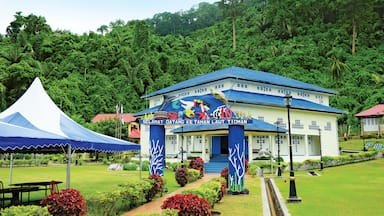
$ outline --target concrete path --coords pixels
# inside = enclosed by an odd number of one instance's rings
[[[182,191],[187,189],[199,187],[201,184],[210,180],[215,177],[220,177],[220,174],[205,174],[203,178],[196,181],[192,183],[190,183],[169,194],[167,194],[152,201],[136,208],[130,211],[123,214],[122,216],[134,216],[138,214],[155,213],[161,213],[162,210],[161,207],[162,204],[165,199],[176,194],[181,194]]]

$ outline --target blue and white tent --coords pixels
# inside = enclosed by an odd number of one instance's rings
[[[92,152],[109,152],[140,151],[140,145],[91,131],[77,123],[60,110],[45,91],[39,78],[35,78],[32,84],[22,96],[12,105],[0,114],[0,152],[42,152],[46,150],[60,150],[65,148],[69,159],[67,166],[67,188],[69,187],[70,171],[70,157],[73,150]]]
[[[45,91],[38,77],[33,82],[26,92],[11,106],[0,114],[0,121],[3,122],[34,130],[42,131],[65,138],[71,145],[72,150],[89,151],[113,152],[130,151],[136,151],[140,150],[140,145],[112,137],[97,133],[86,128],[75,122],[59,109],[49,96]],[[31,148],[42,146],[36,142],[32,142],[24,147]],[[0,132],[0,136],[7,135],[2,132]],[[12,150],[12,145],[7,148]]]

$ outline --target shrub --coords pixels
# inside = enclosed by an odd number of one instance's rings
[[[143,172],[144,171],[149,171],[149,161],[143,161],[142,164],[141,168]]]
[[[147,201],[149,201],[153,199],[156,195],[157,194],[162,191],[163,187],[163,181],[162,177],[158,174],[152,174],[152,175],[148,177],[151,181],[152,179],[152,187],[149,191],[147,195]]]
[[[188,172],[189,176],[188,182],[190,182],[190,183],[195,181],[200,178],[201,172],[199,170],[190,168],[189,170],[188,168]]]
[[[128,164],[123,164],[123,170],[133,171],[137,170],[138,166],[137,164],[131,163],[126,163]]]
[[[147,195],[151,189],[153,185],[154,184],[150,182],[153,180],[147,180],[145,181],[129,182],[119,186],[122,188],[121,193],[121,198],[123,199],[123,203],[129,208],[127,209],[131,209],[140,205],[148,201],[147,199]]]
[[[52,214],[56,216],[80,216],[85,215],[87,211],[84,199],[78,191],[74,189],[65,189],[57,193],[44,197],[41,201],[42,206],[48,206],[48,211]]]
[[[219,182],[221,186],[220,187],[220,191],[218,195],[218,200],[219,202],[226,193],[226,187],[227,189],[226,185],[227,183],[226,179],[225,179],[222,177],[219,177],[211,179],[211,181],[218,182]]]
[[[221,188],[226,186],[220,182],[216,180],[212,180],[207,182],[206,182],[201,185],[201,187],[206,188],[208,188],[214,191],[215,193],[215,202],[217,202],[221,200],[223,196],[224,195]],[[224,190],[225,192],[225,187]],[[213,207],[212,205],[211,207]]]
[[[221,171],[220,176],[226,180],[225,185],[226,188],[228,188],[228,167],[224,167]]]
[[[182,191],[182,194],[193,194],[197,195],[201,198],[205,199],[209,204],[212,209],[217,201],[217,194],[215,190],[207,187],[199,187],[197,188],[189,189]]]
[[[170,197],[165,200],[160,208],[165,209],[170,208],[175,209],[179,211],[179,216],[187,216],[191,215],[198,216],[211,216],[211,209],[208,202],[205,199],[201,198],[194,194],[177,194],[175,195]]]
[[[183,167],[182,168],[178,168],[175,173],[175,177],[177,182],[181,187],[185,186],[188,182],[189,178],[189,176],[187,168]]]
[[[51,214],[49,212],[47,207],[43,207],[31,205],[29,206],[12,206],[8,208],[1,210],[0,215],[3,216],[50,216]]]
[[[114,191],[112,192],[100,192],[93,194],[90,196],[86,198],[87,214],[87,215],[91,216],[96,215],[104,215],[102,216],[116,215],[117,209],[117,204],[116,206],[117,201],[120,197],[120,192],[118,191]]]
[[[200,171],[200,176],[203,177],[204,175],[204,160],[202,158],[198,157],[198,158],[193,159],[190,161],[189,168],[196,169]]]

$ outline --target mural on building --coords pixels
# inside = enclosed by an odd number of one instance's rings
[[[198,96],[190,96],[182,98],[170,99],[166,100],[160,108],[159,112],[165,112],[167,116],[164,115],[160,118],[164,118],[172,120],[181,119],[195,119],[199,120],[216,119],[229,119],[236,118],[236,114],[225,104],[226,102],[225,98],[222,96],[219,97],[217,92],[216,94],[210,94]]]

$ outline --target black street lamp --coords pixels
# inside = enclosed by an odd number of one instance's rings
[[[183,126],[181,126],[181,167],[183,168],[184,167],[184,163],[183,156],[184,155],[183,142],[184,135],[183,134]]]
[[[280,156],[280,141],[279,128],[279,124],[280,122],[278,121],[274,123],[276,124],[277,139],[278,151],[278,155],[277,159],[278,161],[278,165],[277,176],[280,177],[281,177],[282,171],[281,172]]]
[[[319,127],[318,131],[319,129],[319,137],[320,151],[320,169],[322,172],[323,168],[323,164],[322,151],[321,134],[321,130]]]
[[[294,173],[293,168],[292,146],[291,135],[290,113],[290,109],[292,100],[292,96],[287,94],[284,97],[285,106],[287,107],[288,119],[288,132],[289,142],[290,162],[290,188],[289,197],[287,198],[287,202],[301,202],[301,198],[299,198],[297,197],[295,181]]]

